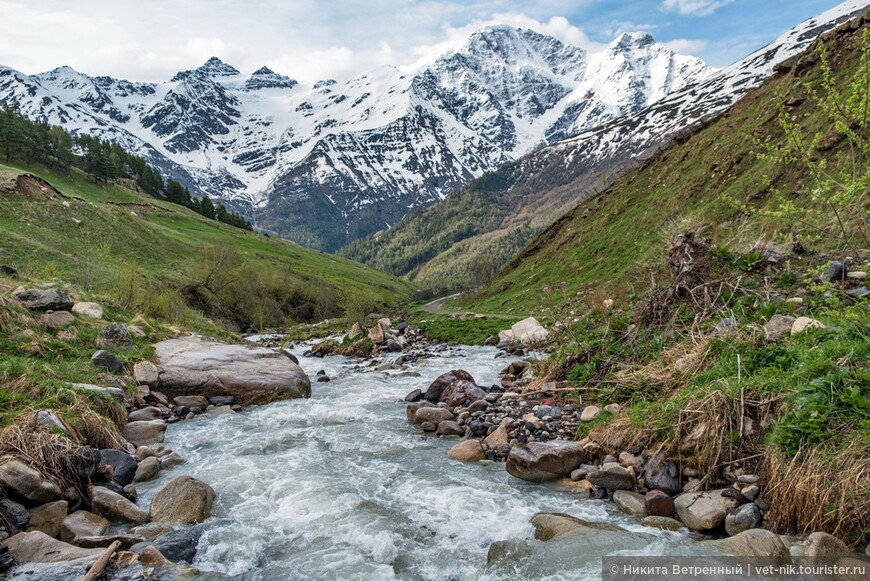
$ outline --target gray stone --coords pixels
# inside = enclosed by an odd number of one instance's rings
[[[91,302],[77,302],[72,308],[72,312],[97,319],[102,319],[104,314],[103,308],[99,304]]]
[[[62,499],[62,494],[58,486],[42,476],[39,472],[13,456],[0,457],[0,485],[30,501],[38,503],[46,503]]]
[[[779,314],[775,314],[771,318],[764,326],[765,337],[767,341],[775,341],[787,336],[791,333],[791,330],[796,318],[791,316]]]
[[[6,498],[0,499],[0,524],[5,525],[7,536],[16,534],[27,530],[30,525],[31,515],[22,505]]]
[[[546,541],[581,534],[585,531],[629,532],[622,528],[608,523],[591,522],[565,514],[555,513],[539,513],[529,519],[535,530],[534,535],[537,540]]]
[[[756,505],[752,503],[748,503],[741,506],[734,511],[726,515],[725,520],[725,525],[726,531],[729,535],[733,536],[750,529],[757,528],[761,522],[761,515],[760,511]]]
[[[147,385],[154,390],[158,387],[159,377],[158,367],[149,361],[142,361],[135,364],[133,368],[133,374],[135,382],[139,385]]]
[[[832,261],[826,268],[823,274],[823,280],[826,282],[842,282],[847,276],[848,271],[846,265],[841,261]]]
[[[178,396],[173,398],[173,403],[177,406],[181,406],[191,408],[197,407],[204,409],[208,407],[209,403],[208,399],[202,396],[192,395],[194,396]]]
[[[490,545],[487,555],[487,566],[497,562],[518,562],[530,557],[533,553],[530,542],[524,539],[509,539],[501,541],[496,541]]]
[[[192,526],[167,532],[150,541],[137,544],[131,547],[130,551],[141,553],[149,545],[153,546],[164,556],[173,562],[181,562],[192,563],[196,555],[199,541],[204,531],[201,526]]]
[[[162,524],[151,523],[134,527],[129,530],[130,534],[141,536],[147,541],[151,541],[162,535],[173,531],[174,529],[170,526]]]
[[[809,317],[798,317],[794,322],[790,331],[791,335],[794,335],[802,332],[808,329],[817,328],[823,328],[825,327],[824,323]]]
[[[829,558],[835,558],[844,557],[850,554],[849,547],[839,539],[827,533],[821,532],[814,532],[807,539],[802,557]]]
[[[441,423],[441,422],[454,419],[454,415],[447,409],[438,407],[420,407],[414,415],[414,422],[418,424],[425,422],[433,422],[436,426]]]
[[[150,511],[154,522],[165,523],[183,523],[187,524],[200,523],[211,515],[212,506],[216,496],[215,492],[208,484],[186,475],[182,475],[175,478],[156,494],[151,502]]]
[[[534,442],[527,445],[513,446],[506,462],[506,469],[511,475],[524,480],[534,482],[543,482],[560,478],[568,477],[572,471],[585,461],[586,455],[582,445],[577,442],[556,440],[548,442]]]
[[[15,294],[15,297],[22,303],[24,307],[30,310],[45,311],[51,310],[56,311],[72,309],[75,303],[66,291],[59,289],[55,289],[41,290],[33,289]]]
[[[104,449],[100,451],[101,455],[101,463],[108,465],[112,468],[115,481],[122,486],[132,483],[137,470],[137,462],[132,456],[124,452],[113,449]]]
[[[513,336],[515,340],[527,345],[531,345],[547,341],[550,337],[550,333],[533,317],[529,317],[512,325],[511,330]]]
[[[177,453],[173,451],[168,454],[164,456],[159,457],[161,470],[167,470],[184,464],[187,461]]]
[[[36,415],[36,420],[38,424],[61,432],[65,434],[69,435],[69,430],[65,423],[52,411],[40,410]]]
[[[124,403],[124,397],[125,393],[123,389],[116,387],[103,387],[90,384],[80,383],[73,383],[72,385],[77,388],[91,391],[110,397],[120,403]]]
[[[585,407],[582,412],[580,417],[580,421],[584,422],[588,422],[593,420],[599,416],[602,410],[597,406],[591,405]]]
[[[47,329],[60,329],[70,325],[75,322],[75,318],[69,311],[54,311],[40,316],[39,321],[42,326]]]
[[[853,298],[862,298],[870,296],[870,290],[865,286],[860,286],[862,287],[857,287],[846,291],[846,295],[847,295]]]
[[[187,336],[160,342],[154,346],[158,359],[160,390],[169,395],[201,395],[207,397],[222,395],[234,396],[238,405],[265,404],[280,400],[301,397],[311,397],[311,382],[301,368],[283,355],[270,349],[251,345],[231,345],[215,342],[196,336]]]
[[[587,474],[587,480],[593,484],[609,490],[632,490],[636,481],[635,477],[619,466],[615,466],[605,470],[601,470]]]
[[[638,517],[642,517],[646,516],[645,498],[643,495],[619,489],[613,493],[613,501],[622,512],[631,516]]]
[[[83,537],[102,536],[109,527],[111,523],[103,517],[88,511],[80,510],[72,513],[66,516],[61,523],[60,536],[62,541],[70,543],[77,537]]]
[[[762,557],[771,560],[771,564],[785,564],[791,561],[790,553],[779,537],[774,533],[765,529],[754,528],[724,539],[704,542],[703,544],[716,550],[726,554],[745,557]]]
[[[135,446],[139,446],[162,442],[163,443],[167,424],[161,420],[153,421],[136,421],[130,422],[124,426],[122,433],[123,437],[129,442]]]
[[[93,354],[90,360],[92,365],[114,372],[118,372],[123,368],[123,364],[117,356],[110,352],[103,349],[100,349]]]
[[[98,347],[107,350],[118,350],[122,351],[135,349],[136,345],[132,337],[127,329],[123,324],[117,323],[113,323],[103,328],[98,335],[96,341]]]
[[[737,503],[734,499],[722,496],[723,489],[703,492],[690,492],[678,495],[674,500],[675,510],[680,519],[690,529],[699,531],[712,529],[721,524],[729,510],[736,507]]]

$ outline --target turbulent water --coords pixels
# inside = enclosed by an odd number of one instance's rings
[[[300,358],[302,366],[312,379],[320,368],[338,380],[312,384],[313,397],[250,408],[239,414],[191,420],[169,426],[166,443],[189,461],[139,489],[144,503],[171,478],[184,472],[209,483],[219,492],[212,518],[207,521],[195,563],[200,569],[221,572],[236,578],[264,580],[404,579],[413,580],[577,579],[600,578],[602,554],[635,555],[692,554],[697,546],[687,534],[646,529],[617,511],[610,502],[585,500],[553,486],[526,483],[507,474],[502,464],[463,464],[449,459],[445,453],[456,441],[427,437],[406,421],[403,397],[414,388],[425,388],[435,377],[451,369],[464,368],[482,385],[494,384],[503,361],[495,361],[493,348],[457,347],[402,370],[353,369],[358,363],[342,357],[319,359]],[[534,541],[529,518],[539,512],[563,512],[589,520],[613,522],[633,532],[599,538],[601,542],[567,543]],[[487,552],[492,542],[520,538],[524,557],[503,559],[487,566]]]

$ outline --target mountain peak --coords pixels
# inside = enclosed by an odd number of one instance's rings
[[[631,48],[640,48],[656,44],[655,40],[649,33],[643,32],[624,32],[610,44],[610,48],[630,49]]]
[[[268,76],[275,75],[276,73],[266,66],[264,66],[252,73],[253,76]]]
[[[173,82],[185,79],[194,74],[211,78],[236,76],[242,74],[232,66],[224,62],[216,56],[212,56],[202,65],[196,69],[183,71],[176,74],[171,80]]]
[[[287,89],[292,88],[298,84],[297,81],[288,77],[275,72],[265,66],[252,73],[250,78],[244,83],[244,89],[248,91],[255,91],[261,89],[278,88]]]

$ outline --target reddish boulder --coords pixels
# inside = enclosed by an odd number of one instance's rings
[[[445,403],[451,409],[482,399],[488,395],[486,391],[472,381],[461,379],[452,382],[442,391],[439,401]]]
[[[425,400],[434,403],[441,401],[442,394],[455,380],[465,380],[473,383],[474,379],[470,374],[463,370],[454,370],[443,374],[434,381],[430,385],[423,396]]]
[[[662,516],[666,517],[671,515],[674,510],[674,503],[672,498],[666,493],[660,490],[651,490],[645,494],[645,501],[646,511],[648,515],[658,516]]]

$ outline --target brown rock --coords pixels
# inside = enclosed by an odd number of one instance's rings
[[[501,425],[484,439],[484,443],[492,450],[497,450],[500,446],[509,444],[510,438],[505,425]]]
[[[657,528],[665,530],[676,531],[685,526],[683,523],[671,517],[651,515],[641,519],[641,524],[646,527]]]
[[[438,407],[423,407],[418,409],[414,417],[414,421],[419,424],[426,422],[433,422],[436,426],[441,423],[441,422],[454,419],[454,415],[447,409]]]
[[[63,500],[48,503],[29,510],[30,518],[30,525],[28,531],[38,530],[54,538],[59,538],[62,524],[67,515],[68,507],[67,501]]]
[[[150,509],[153,520],[159,523],[170,523],[177,522],[191,524],[202,522],[210,516],[216,493],[208,484],[186,475],[182,475],[175,478],[156,494],[151,503]]]
[[[713,529],[723,522],[728,511],[736,506],[737,502],[733,499],[722,495],[723,490],[713,490],[704,492],[690,492],[681,494],[674,499],[675,509],[680,519],[689,528],[697,531]]]
[[[83,549],[55,539],[40,531],[33,531],[16,534],[3,542],[17,561],[21,562],[54,563],[79,559],[92,558],[95,562],[102,552],[102,549]]]
[[[448,457],[464,462],[474,462],[482,460],[486,458],[485,454],[479,440],[471,439],[459,443],[452,447],[448,452]]]
[[[75,318],[69,311],[57,311],[45,314],[40,317],[39,321],[42,326],[47,329],[61,329],[75,322]]]
[[[466,380],[474,383],[474,379],[470,374],[463,370],[454,370],[443,374],[430,384],[423,396],[425,400],[434,403],[439,402],[442,394],[447,387],[454,381],[459,380]]]
[[[785,564],[791,561],[790,553],[778,536],[769,530],[756,528],[744,531],[734,536],[719,540],[707,541],[704,544],[726,554],[747,557],[762,557],[771,560],[772,564]]]
[[[832,558],[844,557],[850,554],[849,547],[839,539],[827,533],[821,532],[811,533],[807,540],[802,557],[809,557]]]
[[[526,445],[513,447],[506,462],[506,470],[515,477],[532,482],[542,482],[559,478],[568,477],[572,471],[585,461],[585,452],[580,443],[556,440],[548,442],[536,442]]]
[[[158,475],[161,467],[159,459],[154,456],[152,456],[142,460],[138,465],[134,478],[134,482],[144,482],[152,480]]]
[[[159,372],[157,367],[151,361],[143,361],[135,364],[133,370],[134,379],[137,385],[146,385],[153,389],[157,388],[159,380]]]
[[[451,420],[446,420],[441,422],[437,426],[436,433],[440,435],[451,436],[462,436],[466,430],[456,422]]]
[[[202,396],[191,395],[193,396],[178,396],[173,398],[173,403],[178,406],[193,407],[198,407],[204,410],[208,407],[209,403],[208,399]]]
[[[65,542],[70,543],[77,537],[82,537],[101,536],[109,527],[111,523],[106,519],[93,513],[83,510],[79,510],[68,515],[62,522],[60,533],[60,539]]]
[[[630,516],[641,517],[646,516],[645,500],[643,495],[625,490],[615,490],[613,494],[613,501],[621,511]]]
[[[39,472],[13,456],[5,456],[0,459],[0,485],[15,492],[28,500],[38,503],[47,503],[62,499],[61,490],[52,482],[42,476]]]
[[[620,527],[611,524],[586,521],[566,514],[554,513],[538,513],[529,520],[535,529],[534,538],[545,541],[571,536],[585,529],[590,529],[595,531],[628,532]]]
[[[162,420],[163,412],[155,406],[150,406],[131,411],[128,417],[130,422],[139,421],[149,421]]]
[[[149,514],[119,494],[100,486],[89,486],[88,491],[92,506],[95,512],[110,519],[141,524],[149,522],[150,518]]]
[[[464,405],[467,403],[476,401],[486,397],[487,392],[473,382],[474,381],[463,380],[459,379],[454,381],[444,389],[438,401],[445,403],[451,409]]]

